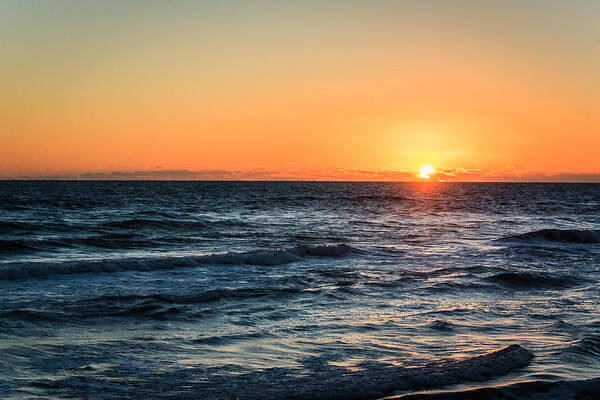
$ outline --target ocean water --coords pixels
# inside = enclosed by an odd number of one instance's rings
[[[6,182],[0,182],[0,398],[99,399],[378,399],[390,396],[410,399],[475,398],[547,399],[600,398],[600,185],[592,184],[219,182]]]

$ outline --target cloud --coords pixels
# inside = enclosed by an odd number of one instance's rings
[[[533,173],[531,174],[526,174],[521,177],[522,181],[534,182],[571,182],[594,183],[600,183],[600,174],[584,173],[574,174],[576,173],[560,173],[551,175],[547,175],[542,173]]]
[[[458,171],[444,176],[445,180],[458,181],[497,182],[568,182],[595,183],[600,183],[600,173],[567,173],[547,174],[539,172],[523,172],[510,174],[506,173],[501,173],[494,171],[470,171]]]
[[[76,180],[80,179],[79,175],[71,174],[49,174],[47,175],[28,175],[6,176],[0,176],[0,180]]]
[[[131,171],[91,172],[79,174],[79,178],[85,180],[253,180],[268,179],[276,176],[273,172],[258,170],[241,171],[217,169],[212,169],[208,170],[189,170]]]
[[[356,169],[348,168],[336,168],[338,169],[316,170],[275,171],[258,169],[250,170],[232,170],[220,169],[188,170],[184,169],[170,170],[109,171],[105,172],[87,172],[79,174],[59,174],[31,176],[14,176],[0,177],[0,179],[47,180],[220,180],[224,181],[245,180],[261,181],[310,180],[341,181],[422,181],[415,172],[405,171]],[[539,172],[512,172],[491,170],[456,168],[445,168],[431,174],[430,181],[467,182],[571,182],[600,183],[600,173],[567,173],[547,174]]]

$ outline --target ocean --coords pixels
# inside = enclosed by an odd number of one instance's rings
[[[0,181],[0,399],[379,399],[387,397],[411,399],[480,398],[541,399],[600,398],[600,184],[466,183],[250,182]]]

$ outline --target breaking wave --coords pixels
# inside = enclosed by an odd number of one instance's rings
[[[63,275],[68,274],[131,271],[146,271],[203,266],[209,264],[241,264],[274,266],[298,261],[308,257],[341,257],[349,253],[361,251],[345,244],[321,244],[309,246],[303,245],[288,249],[284,248],[260,250],[243,253],[231,253],[196,256],[139,258],[108,259],[98,260],[83,260],[60,262],[40,262],[10,263],[0,266],[0,280],[6,280],[32,278],[39,278],[57,274]]]
[[[230,375],[223,378],[214,375],[209,384],[188,384],[192,382],[198,382],[205,368],[188,368],[170,375],[157,376],[143,388],[135,387],[136,395],[141,395],[140,390],[148,395],[160,393],[177,393],[179,398],[306,399],[334,400],[349,399],[358,400],[380,398],[398,391],[431,388],[460,383],[487,380],[527,366],[533,358],[533,354],[528,350],[515,344],[502,349],[483,355],[456,361],[444,361],[419,367],[404,367],[378,362],[364,363],[359,371],[352,371],[344,367],[332,365],[326,357],[307,357],[299,362],[303,365],[301,370],[289,368],[274,368],[242,374]],[[104,382],[97,381],[100,377],[90,377],[81,383],[77,378],[37,381],[34,385],[61,392],[67,390],[76,395],[78,390],[86,390],[91,385],[103,386]],[[130,394],[132,389],[127,382],[114,384],[106,388],[99,398],[123,398]],[[212,341],[209,337],[201,341]]]
[[[600,230],[583,229],[579,230],[544,229],[511,236],[505,238],[511,240],[542,240],[555,242],[574,243],[589,244],[600,243]]]

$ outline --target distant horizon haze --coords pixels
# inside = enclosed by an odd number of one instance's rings
[[[302,174],[282,173],[275,171],[235,171],[217,170],[201,171],[179,170],[170,170],[91,172],[79,174],[64,174],[0,176],[0,180],[37,180],[110,181],[236,181],[243,182],[247,181],[260,182],[277,181],[334,182],[338,181],[357,182],[438,183],[584,183],[600,183],[600,174],[580,174],[564,173],[554,174],[532,173],[520,173],[511,175],[480,171],[474,172],[459,170],[443,169],[430,174],[430,179],[424,179],[417,174],[405,171],[345,171],[341,170],[306,173]]]

